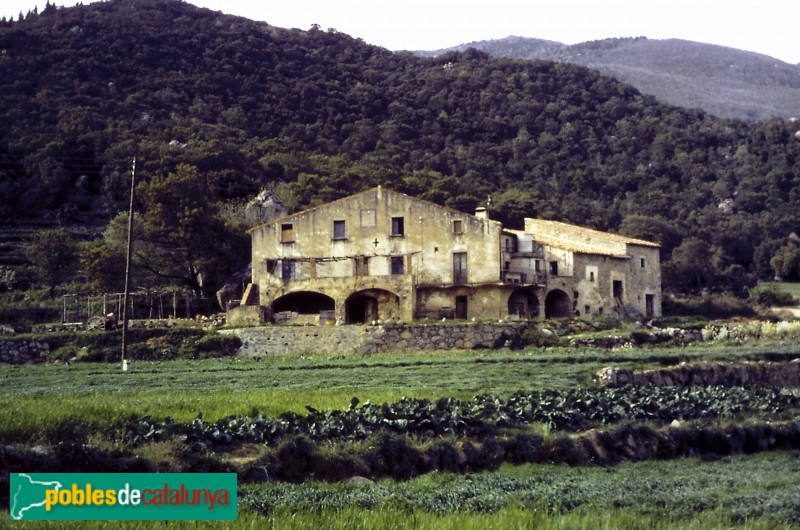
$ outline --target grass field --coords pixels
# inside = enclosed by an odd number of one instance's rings
[[[518,391],[564,390],[590,386],[592,373],[607,365],[636,369],[657,367],[689,360],[787,359],[800,354],[800,343],[780,346],[729,346],[631,350],[584,350],[563,348],[519,351],[454,352],[363,356],[279,356],[260,360],[232,358],[197,361],[137,362],[127,374],[116,364],[83,363],[0,368],[0,443],[24,447],[52,442],[52,433],[73,421],[97,433],[89,442],[119,447],[122,442],[109,438],[117,427],[134,415],[189,422],[201,413],[208,420],[251,413],[255,409],[273,417],[289,410],[305,414],[307,405],[322,410],[347,409],[353,397],[374,403],[395,402],[404,396],[435,400],[444,396],[468,399],[485,392],[504,397]],[[800,528],[800,454],[797,450],[726,457],[711,462],[697,459],[628,463],[613,467],[575,467],[544,465],[504,466],[496,472],[466,474],[433,473],[404,482],[386,480],[366,485],[264,482],[241,484],[240,520],[235,523],[162,523],[159,528],[729,528]],[[97,523],[81,524],[86,528],[151,528],[143,523]],[[13,524],[14,528],[74,528],[67,523]],[[161,447],[176,448],[178,442],[143,449],[157,454]],[[8,512],[0,512],[0,528],[8,521]]]
[[[426,399],[449,397],[468,399],[484,393],[505,397],[515,392],[549,389],[562,390],[591,384],[592,373],[609,364],[636,369],[672,364],[685,360],[756,359],[778,355],[789,358],[794,354],[800,355],[800,345],[789,344],[781,347],[729,347],[607,351],[574,349],[432,353],[337,357],[313,356],[309,357],[279,356],[262,360],[231,358],[194,361],[136,362],[130,372],[122,372],[119,364],[79,363],[71,365],[42,365],[0,368],[0,441],[13,442],[34,440],[59,422],[74,420],[100,430],[122,423],[133,415],[160,418],[171,417],[180,422],[192,421],[200,412],[207,421],[232,415],[248,415],[255,409],[266,415],[277,415],[286,411],[305,413],[307,405],[320,410],[347,409],[353,397],[374,403],[395,402],[404,396]]]

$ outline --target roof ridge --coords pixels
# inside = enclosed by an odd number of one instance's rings
[[[532,218],[525,218],[525,221],[532,221],[532,224],[543,224],[554,225],[565,228],[573,232],[577,235],[582,232],[595,237],[613,242],[639,245],[644,246],[660,247],[661,245],[657,243],[610,232],[604,231],[560,221]]]

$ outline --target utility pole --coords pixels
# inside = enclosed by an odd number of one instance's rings
[[[135,172],[136,160],[134,156],[133,161],[131,180],[130,202],[129,209],[128,235],[124,289],[124,302],[122,319],[123,319],[121,355],[123,371],[128,371],[129,367],[129,363],[127,359],[127,341],[128,319],[130,304],[130,274],[133,243],[133,214],[135,190]]]

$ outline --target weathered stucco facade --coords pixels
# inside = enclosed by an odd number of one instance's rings
[[[258,318],[309,323],[360,323],[376,321],[410,321],[416,319],[485,319],[504,318],[527,319],[578,314],[635,316],[660,314],[660,273],[657,245],[558,223],[550,224],[527,218],[525,231],[503,229],[501,223],[489,219],[482,209],[471,215],[379,187],[266,223],[252,229],[252,285],[247,289],[242,304],[267,308]]]
[[[588,317],[597,316],[619,316],[625,318],[649,318],[661,316],[661,280],[659,246],[653,243],[558,222],[525,218],[525,230],[544,246],[547,272],[547,296],[545,303],[548,310],[545,316],[554,317],[573,315]]]

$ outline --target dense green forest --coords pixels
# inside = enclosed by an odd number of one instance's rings
[[[798,280],[800,263],[796,232],[800,234],[800,121],[755,122],[717,119],[700,111],[668,106],[586,68],[567,64],[494,58],[474,50],[429,59],[391,52],[330,29],[288,30],[199,8],[177,0],[114,0],[69,8],[48,7],[0,24],[0,210],[0,221],[47,218],[66,226],[91,219],[107,223],[126,207],[133,156],[137,159],[137,176],[150,193],[138,208],[145,217],[158,209],[157,189],[171,196],[159,180],[201,189],[196,195],[213,204],[208,219],[219,215],[223,203],[249,198],[265,187],[273,190],[292,211],[380,184],[468,212],[491,197],[490,214],[512,226],[520,226],[524,215],[556,219],[660,241],[666,286],[678,290],[710,288],[735,291],[778,273]],[[97,243],[83,265],[99,264]],[[239,262],[219,269],[217,276],[243,265]],[[202,274],[196,263],[189,266],[190,274]],[[241,251],[231,261],[248,260]]]

